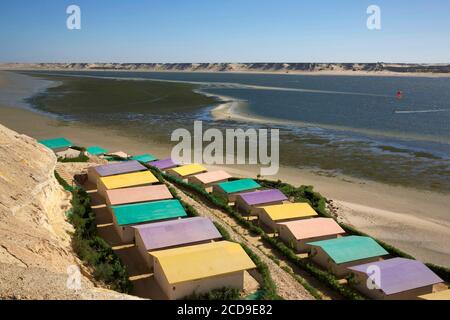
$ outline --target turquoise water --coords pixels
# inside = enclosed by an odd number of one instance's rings
[[[245,101],[245,108],[239,112],[252,116],[267,118],[267,125],[254,124],[249,121],[245,126],[254,127],[276,127],[281,129],[281,162],[286,165],[300,167],[310,167],[330,175],[342,173],[380,181],[448,192],[450,187],[450,78],[358,76],[328,76],[204,73],[106,72],[85,71],[81,72],[53,72],[59,74],[104,77],[164,80],[196,83],[201,91],[212,94],[226,96]],[[123,122],[130,126],[151,127],[152,131],[168,132],[174,127],[185,126],[190,130],[193,120],[200,119],[207,121],[205,127],[212,126],[223,128],[244,126],[233,121],[216,121],[209,116],[211,107],[184,113],[159,115],[152,113],[131,114],[126,112],[104,115],[95,120],[87,111],[85,116],[76,115],[83,121]],[[397,90],[403,91],[405,97],[400,100],[395,97]]]

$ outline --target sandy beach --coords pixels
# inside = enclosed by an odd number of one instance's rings
[[[361,180],[345,176],[332,177],[318,175],[308,170],[286,167],[282,167],[276,177],[266,177],[275,180],[280,179],[295,185],[313,185],[317,191],[333,201],[339,208],[338,212],[340,219],[369,234],[401,249],[421,260],[450,267],[450,249],[448,245],[450,238],[450,196],[443,194],[387,185],[375,182]],[[99,145],[113,151],[121,150],[131,154],[149,152],[161,158],[170,156],[170,140],[165,144],[149,140],[148,138],[127,136],[121,131],[90,126],[77,122],[62,122],[20,107],[19,100],[27,93],[32,93],[32,88],[19,87],[21,82],[13,82],[17,93],[15,97],[17,105],[10,95],[8,99],[0,100],[0,123],[14,130],[38,139],[63,136],[82,146]],[[235,176],[256,177],[259,167],[237,165],[224,167]],[[237,102],[228,102],[213,111],[216,118],[237,116],[231,110],[237,106]],[[4,96],[5,91],[11,90],[10,73],[0,72],[0,97]]]
[[[340,68],[336,68],[333,70],[317,70],[313,71],[291,70],[247,70],[240,67],[239,64],[235,64],[231,63],[230,66],[235,70],[224,70],[212,69],[214,70],[200,69],[172,70],[168,69],[160,70],[156,68],[155,69],[141,68],[137,67],[130,70],[126,69],[120,69],[121,72],[159,72],[184,73],[188,72],[203,73],[213,73],[250,74],[268,74],[297,75],[320,76],[361,76],[404,77],[417,77],[446,78],[450,77],[450,73],[428,72],[410,72],[380,71],[346,70]],[[52,72],[53,71],[74,71],[78,72],[89,71],[113,71],[118,69],[112,68],[103,68],[95,64],[90,64],[95,68],[78,68],[74,67],[66,68],[60,67],[56,65],[42,67],[35,64],[19,63],[7,64],[0,64],[0,70],[13,71],[26,71],[35,70]]]

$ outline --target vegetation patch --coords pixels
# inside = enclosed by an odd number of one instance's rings
[[[68,184],[55,172],[55,176],[64,188],[72,192],[72,209],[68,216],[71,223],[75,229],[72,239],[72,245],[79,258],[87,265],[93,269],[93,274],[95,279],[102,282],[111,289],[124,293],[129,293],[132,288],[132,284],[129,279],[126,268],[112,249],[102,238],[97,235],[97,230],[95,220],[95,215],[90,206],[90,199],[87,193],[83,190],[79,188],[71,188],[71,190],[67,189]]]
[[[224,287],[219,289],[215,289],[207,293],[203,294],[198,294],[194,292],[194,293],[181,299],[182,300],[236,300],[240,299],[240,292],[238,289],[226,287]]]

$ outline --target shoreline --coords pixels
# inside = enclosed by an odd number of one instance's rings
[[[423,261],[450,267],[450,249],[447,244],[450,231],[450,217],[448,213],[450,206],[450,200],[447,194],[388,185],[368,180],[362,180],[342,175],[331,177],[314,173],[312,169],[302,169],[290,167],[281,167],[277,176],[265,178],[275,180],[279,179],[294,185],[313,185],[315,190],[331,200],[338,208],[338,217],[349,224],[370,235],[395,246]],[[37,139],[59,136],[64,136],[81,145],[100,145],[112,151],[122,150],[132,154],[149,152],[160,158],[170,157],[171,144],[153,141],[147,137],[137,137],[124,135],[122,131],[74,122],[64,122],[26,109],[0,103],[0,118],[2,124],[20,133],[26,134]],[[206,166],[212,168],[223,168],[238,177],[256,177],[260,167],[245,165],[235,165],[231,166]],[[227,97],[221,97],[226,101],[221,105],[236,104],[236,101],[227,101]]]
[[[211,70],[153,70],[138,68],[132,70],[126,69],[96,69],[70,68],[72,69],[64,68],[4,68],[0,63],[0,71],[20,72],[35,71],[39,71],[50,72],[54,71],[81,72],[132,72],[155,73],[203,73],[208,74],[212,73],[239,74],[250,74],[273,75],[285,75],[322,76],[355,76],[394,77],[415,77],[438,78],[450,78],[450,73],[417,72],[403,72],[381,71],[347,71],[337,70],[333,71],[329,70],[323,71],[292,71],[288,72],[282,71],[270,71],[264,70],[260,71],[252,70],[221,71]]]

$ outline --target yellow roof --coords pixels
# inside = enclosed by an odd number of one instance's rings
[[[424,295],[419,296],[419,298],[426,300],[450,300],[450,289],[449,289],[442,291]]]
[[[273,221],[285,220],[290,219],[310,217],[317,216],[317,214],[313,208],[307,203],[289,203],[285,204],[275,205],[261,207],[268,215]]]
[[[256,267],[250,258],[239,244],[227,241],[215,242],[191,246],[151,252],[149,254],[155,257],[158,261],[169,283],[172,284],[211,277],[254,268]]]
[[[183,177],[187,176],[204,172],[208,171],[207,170],[206,168],[198,164],[191,164],[187,165],[184,165],[176,168],[170,169]]]
[[[136,186],[154,183],[158,182],[158,180],[151,172],[147,171],[142,171],[144,172],[139,172],[124,174],[113,176],[104,177],[100,178],[100,180],[108,190],[127,187]]]

